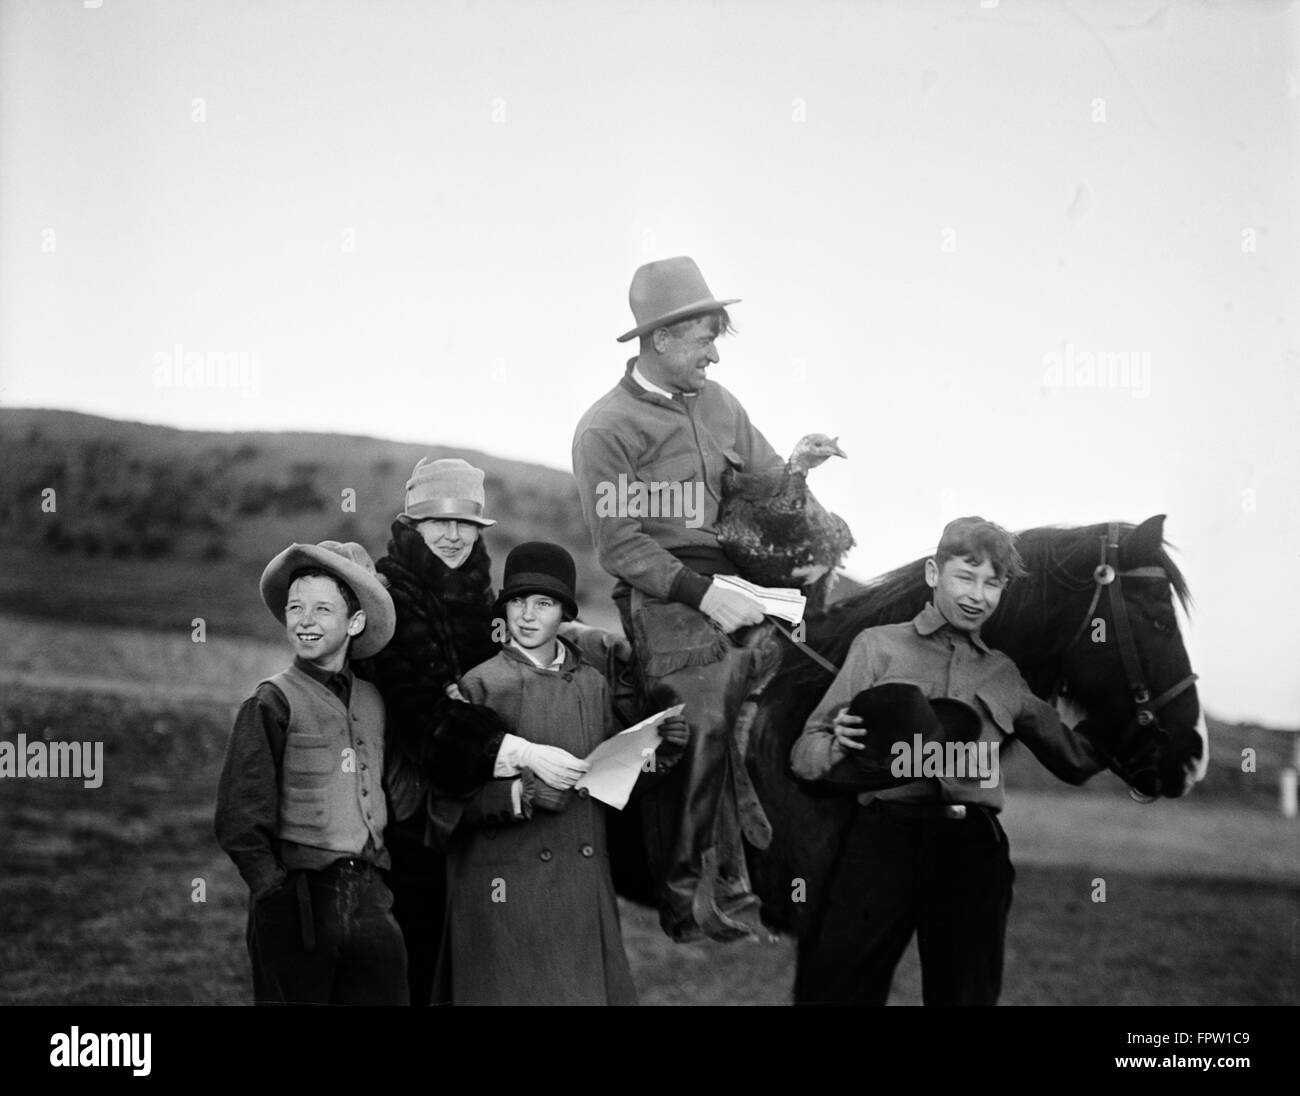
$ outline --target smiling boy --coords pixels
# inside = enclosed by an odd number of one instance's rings
[[[1007,839],[997,818],[1003,804],[1002,788],[964,770],[918,780],[884,791],[864,792],[818,918],[802,942],[796,1002],[884,1004],[897,963],[915,930],[918,936],[925,1004],[995,1004],[1000,993],[1006,923],[1014,877]],[[791,750],[791,768],[801,778],[820,781],[851,752],[865,749],[862,738],[873,730],[845,711],[853,697],[874,686],[895,682],[917,686],[928,699],[947,698],[968,704],[980,719],[978,742],[994,746],[1015,735],[1056,777],[1077,785],[1105,767],[1085,737],[1064,726],[1053,707],[1032,694],[1009,657],[988,647],[979,635],[1011,581],[1025,572],[1012,534],[978,516],[950,521],[924,571],[934,598],[912,621],[866,629],[854,639],[847,660]]]
[[[406,1004],[405,947],[391,910],[392,898],[377,869],[389,866],[383,839],[386,815],[383,773],[384,706],[375,687],[353,675],[348,660],[374,655],[388,643],[396,624],[393,604],[365,550],[359,544],[328,541],[318,545],[294,544],[275,557],[262,574],[261,593],[266,606],[283,626],[294,657],[291,667],[264,681],[238,711],[218,788],[215,827],[218,841],[236,865],[251,890],[247,934],[256,1003]]]

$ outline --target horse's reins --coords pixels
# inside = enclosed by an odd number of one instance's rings
[[[1160,566],[1148,566],[1119,571],[1119,522],[1110,522],[1107,533],[1100,537],[1100,560],[1092,575],[1094,590],[1089,606],[1078,628],[1062,650],[1062,655],[1077,643],[1090,626],[1104,590],[1108,590],[1111,611],[1120,655],[1135,707],[1137,724],[1142,727],[1155,726],[1154,736],[1165,742],[1169,733],[1160,725],[1157,713],[1185,691],[1198,679],[1198,674],[1191,673],[1153,699],[1144,678],[1123,594],[1122,578],[1145,578],[1170,580],[1166,570]],[[1127,765],[1094,745],[1098,752],[1134,792]],[[1062,684],[1056,691],[1058,695],[1066,695]]]

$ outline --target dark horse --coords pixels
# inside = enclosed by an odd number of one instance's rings
[[[1029,574],[1011,584],[981,635],[1014,660],[1031,689],[1044,700],[1066,696],[1105,740],[1092,740],[1136,797],[1180,796],[1203,774],[1208,749],[1198,697],[1174,609],[1174,596],[1187,609],[1188,593],[1184,579],[1165,549],[1162,514],[1135,526],[1117,523],[1071,528],[1035,528],[1019,534],[1018,543]],[[800,934],[827,886],[842,835],[857,805],[853,798],[820,796],[800,784],[787,769],[791,746],[832,680],[832,674],[789,643],[782,664],[764,693],[748,739],[747,766],[772,824],[773,838],[768,849],[747,851],[754,887],[763,900],[763,919],[770,928]],[[836,666],[842,665],[853,639],[866,627],[911,620],[930,599],[922,558],[890,572],[806,622],[806,644]],[[611,833],[615,881],[626,897],[645,902],[650,894],[634,835],[636,811],[624,811]]]

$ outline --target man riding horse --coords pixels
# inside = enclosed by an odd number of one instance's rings
[[[628,296],[636,325],[617,340],[639,339],[639,353],[627,361],[622,379],[584,414],[576,429],[572,453],[583,513],[603,567],[618,580],[613,595],[633,648],[643,694],[662,706],[683,701],[692,739],[674,775],[643,799],[643,825],[664,931],[680,942],[705,936],[722,941],[749,937],[759,902],[751,890],[741,834],[761,843],[767,825],[740,758],[732,728],[747,698],[769,678],[780,660],[780,647],[757,602],[716,582],[715,576],[737,573],[718,541],[716,525],[726,469],[758,471],[783,463],[733,395],[705,374],[719,359],[715,339],[731,330],[726,306],[737,301],[714,299],[693,259],[679,257],[648,263],[636,271]]]

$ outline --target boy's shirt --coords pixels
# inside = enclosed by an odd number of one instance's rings
[[[218,841],[236,865],[254,895],[280,883],[288,870],[324,868],[346,854],[279,839],[279,811],[283,760],[290,717],[289,702],[279,688],[269,681],[260,683],[254,695],[245,700],[237,714],[218,788],[216,827]],[[335,673],[325,671],[296,656],[292,666],[326,687],[348,708],[355,681],[350,665]],[[389,853],[370,838],[356,856],[385,869],[390,866]],[[382,734],[377,747],[382,751]]]
[[[980,716],[979,742],[998,743],[1017,736],[1056,777],[1076,785],[1106,767],[1087,739],[1064,725],[1054,707],[1032,694],[1011,658],[988,647],[979,636],[952,628],[932,604],[928,604],[911,622],[866,629],[855,638],[846,661],[792,749],[791,766],[796,775],[809,780],[822,779],[848,752],[833,739],[832,720],[862,690],[891,681],[915,685],[930,699],[945,697],[968,703]],[[862,803],[876,797],[894,800],[980,804],[1000,811],[1004,798],[1000,779],[992,787],[981,787],[978,774],[961,777],[926,778],[891,790],[860,795]]]

